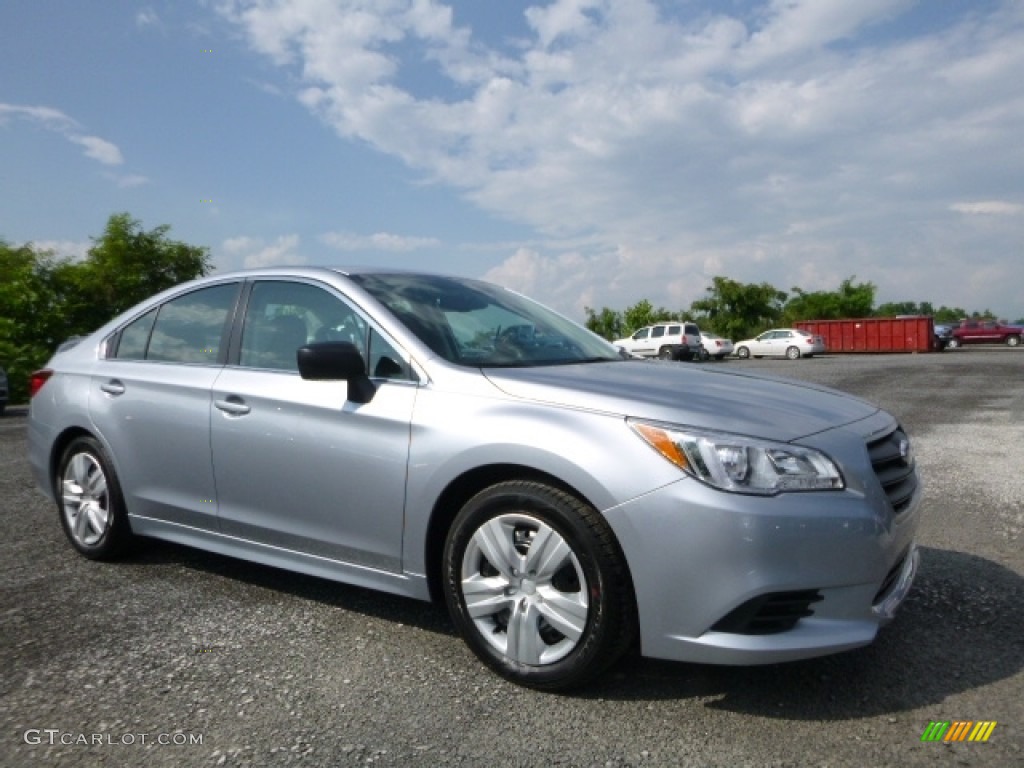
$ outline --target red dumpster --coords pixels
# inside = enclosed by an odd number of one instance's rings
[[[934,322],[931,316],[914,316],[910,317],[890,317],[802,321],[794,323],[795,327],[822,336],[828,353],[858,353],[929,352],[934,350]]]

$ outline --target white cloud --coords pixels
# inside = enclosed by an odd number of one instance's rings
[[[96,136],[68,135],[69,140],[85,148],[85,154],[89,157],[107,165],[118,165],[123,163],[123,157],[117,146]]]
[[[106,165],[118,165],[123,163],[123,156],[116,145],[100,137],[82,134],[79,130],[81,126],[74,120],[59,110],[49,107],[16,105],[0,103],[0,125],[4,125],[10,118],[22,118],[60,134],[69,141],[85,148],[85,155]]]
[[[951,205],[950,209],[959,213],[981,215],[1011,216],[1024,214],[1024,205],[1003,201],[989,200],[991,201],[961,202]]]
[[[345,232],[329,232],[320,237],[322,242],[332,248],[343,251],[372,250],[377,251],[406,252],[426,248],[431,248],[440,245],[440,241],[434,238],[422,237],[411,237],[387,233],[375,233],[371,235],[361,235]]]
[[[282,235],[269,243],[260,238],[241,236],[225,240],[222,244],[223,249],[230,258],[233,265],[240,265],[245,268],[251,268],[288,265],[299,265],[307,263],[307,259],[297,252],[300,242],[299,234]]]
[[[1019,83],[1024,66],[1024,10],[1012,0],[937,14],[930,5],[904,0],[775,0],[738,4],[655,3],[651,0],[564,0],[523,4],[525,34],[514,42],[489,40],[457,24],[448,4],[436,0],[361,2],[354,0],[225,0],[223,14],[241,29],[249,44],[294,75],[297,98],[345,139],[364,142],[420,171],[431,181],[452,186],[488,213],[530,225],[549,238],[587,240],[579,250],[540,246],[511,254],[495,274],[527,281],[542,273],[537,288],[563,302],[566,284],[602,303],[623,305],[647,296],[656,302],[688,303],[702,294],[714,271],[737,279],[829,290],[851,274],[880,285],[880,300],[914,285],[934,291],[934,302],[964,305],[956,279],[933,274],[932,263],[978,253],[1007,254],[1024,238],[1019,218],[1006,215],[1004,228],[957,228],[962,213],[1014,213],[957,207],[985,204],[948,201],[1022,199],[1024,102]],[[894,264],[927,280],[904,279],[885,286]],[[671,277],[638,282],[639,262],[644,273]],[[1020,301],[1003,287],[1005,301]]]
[[[161,21],[159,16],[154,9],[149,6],[138,11],[135,17],[136,26],[142,28],[159,25]]]

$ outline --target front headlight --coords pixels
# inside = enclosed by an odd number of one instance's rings
[[[721,490],[741,493],[773,495],[785,492],[843,489],[844,482],[836,464],[824,454],[814,449],[783,443],[777,443],[731,434],[692,430],[630,419],[628,423],[637,434],[665,458],[693,477]]]

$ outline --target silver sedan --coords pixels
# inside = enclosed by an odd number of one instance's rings
[[[793,360],[825,353],[826,346],[823,338],[800,329],[772,329],[761,334],[755,338],[743,340],[735,343],[734,348],[735,355],[741,358],[775,356]]]
[[[30,460],[40,487],[52,500],[71,546],[88,559],[113,559],[142,535],[415,598],[443,600],[470,648],[496,672],[522,685],[551,690],[580,685],[605,669],[635,643],[646,656],[697,662],[752,664],[812,657],[868,644],[904,598],[914,577],[921,491],[909,439],[893,415],[837,391],[724,370],[629,359],[586,329],[517,294],[479,281],[394,271],[288,268],[215,275],[158,294],[57,354],[31,378]]]

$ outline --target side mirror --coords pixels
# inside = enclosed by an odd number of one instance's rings
[[[350,342],[338,341],[329,341],[308,344],[297,349],[297,362],[300,375],[303,379],[319,381],[331,381],[344,380],[348,382],[348,399],[357,403],[369,403],[377,390],[366,373],[366,362],[356,346]]]

